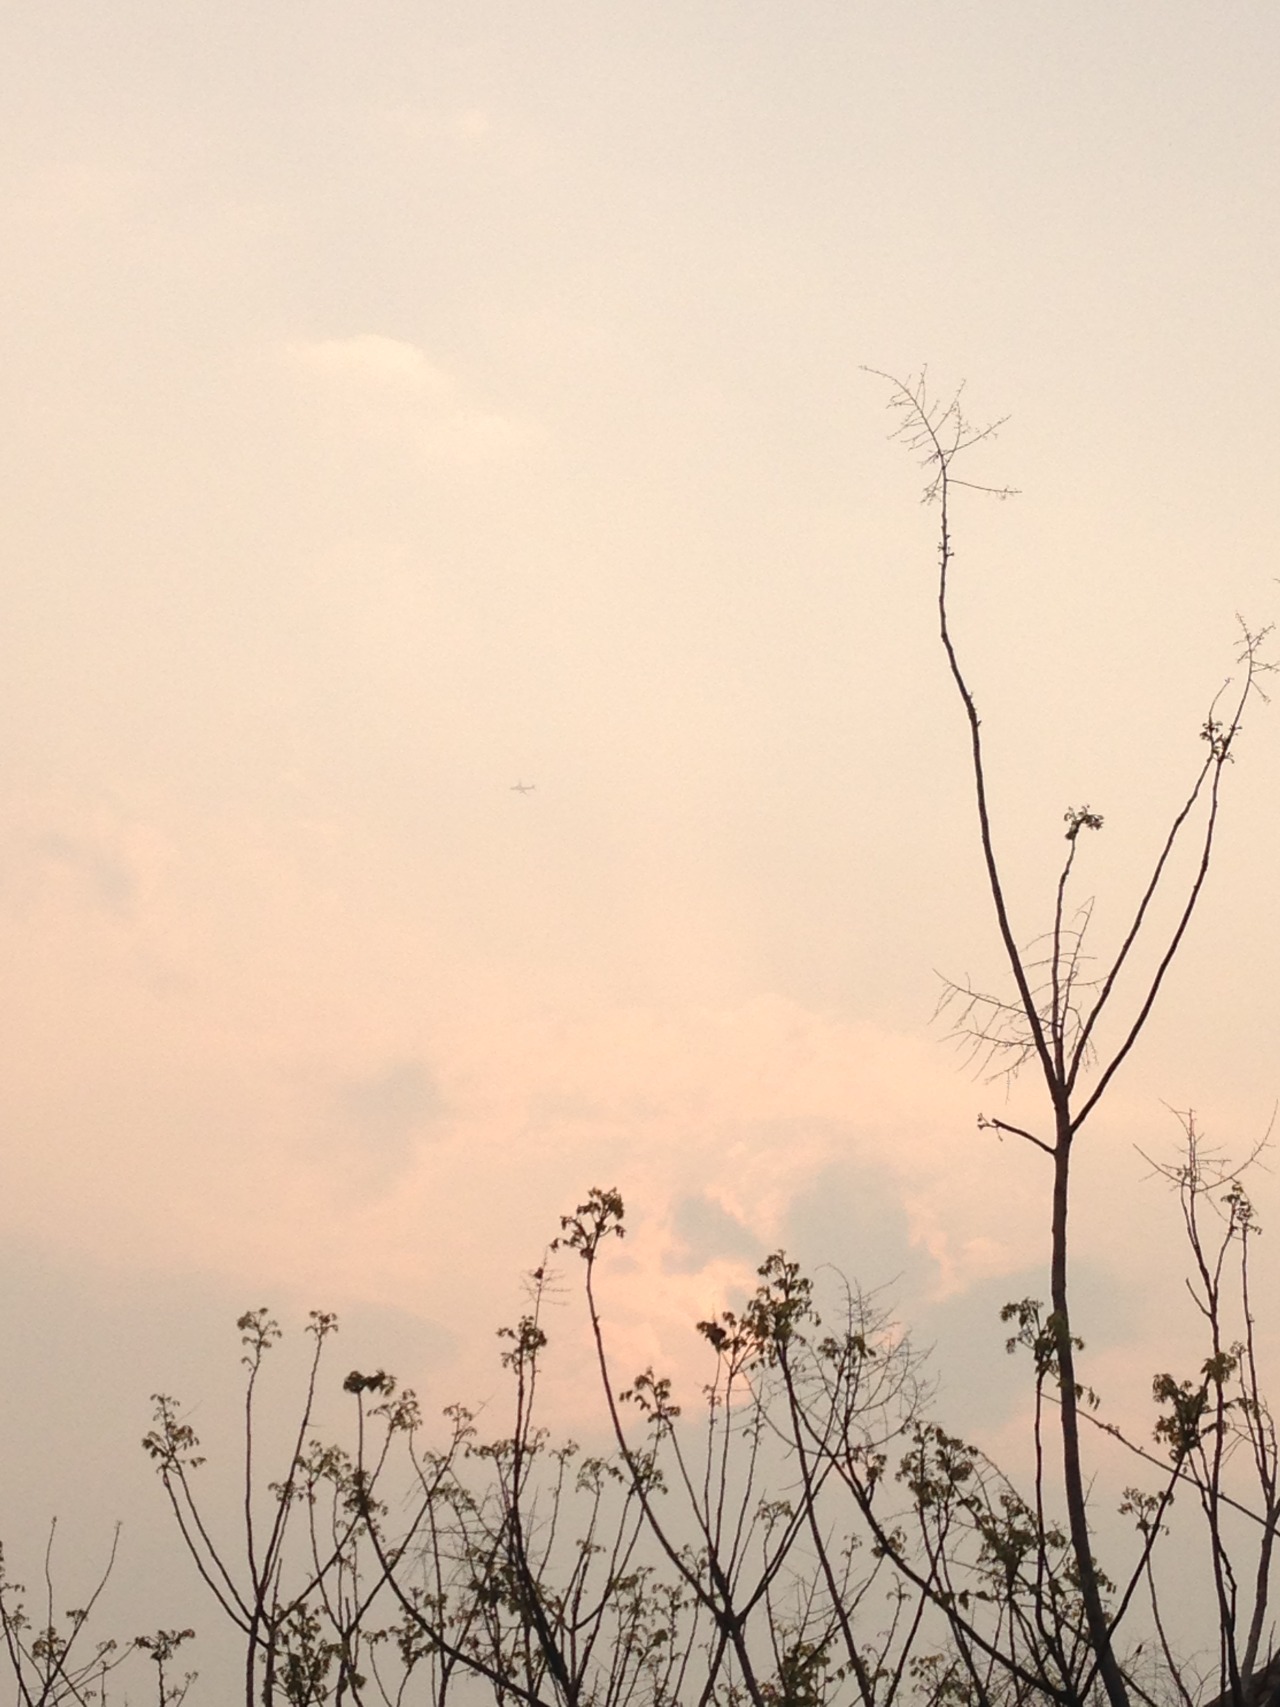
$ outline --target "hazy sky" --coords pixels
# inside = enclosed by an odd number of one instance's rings
[[[1022,496],[959,506],[956,618],[987,725],[999,830],[1025,937],[1041,929],[1066,806],[1089,802],[1108,824],[1085,852],[1101,947],[1195,764],[1205,705],[1232,665],[1235,611],[1264,622],[1280,603],[1276,425],[1280,14],[1272,4],[623,0],[358,0],[67,0],[3,8],[3,513],[0,905],[5,995],[0,1222],[7,1259],[6,1357],[32,1374],[0,1401],[7,1452],[33,1452],[53,1506],[90,1475],[110,1511],[156,1385],[197,1392],[223,1322],[250,1303],[347,1311],[356,1360],[396,1359],[440,1404],[491,1383],[492,1327],[519,1307],[519,1275],[589,1185],[618,1184],[636,1217],[613,1299],[627,1355],[680,1357],[679,1323],[716,1305],[777,1242],[897,1287],[933,1332],[999,1338],[993,1307],[1042,1283],[1044,1169],[973,1126],[1004,1094],[965,1076],[931,1016],[939,970],[988,978],[1000,971],[974,849],[964,739],[933,633],[934,520],[864,365],[967,383],[974,414],[1013,416],[981,470]],[[1133,1144],[1172,1145],[1171,1103],[1239,1149],[1262,1133],[1279,1090],[1275,836],[1280,730],[1275,709],[1248,721],[1213,889],[1159,1018],[1082,1155],[1079,1269],[1102,1379],[1147,1383],[1175,1254]]]

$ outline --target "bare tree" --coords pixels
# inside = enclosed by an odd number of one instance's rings
[[[1049,1229],[1051,1314],[1046,1325],[1057,1389],[1062,1479],[1073,1557],[1097,1668],[1112,1707],[1128,1707],[1130,1692],[1119,1665],[1091,1541],[1080,1433],[1082,1389],[1076,1370],[1077,1339],[1071,1328],[1068,1234],[1073,1147],[1143,1032],[1201,897],[1213,856],[1225,769],[1233,756],[1247,706],[1260,693],[1261,647],[1268,634],[1242,625],[1236,677],[1214,697],[1198,734],[1205,747],[1185,796],[1171,815],[1126,928],[1097,982],[1085,987],[1080,978],[1082,944],[1089,922],[1087,910],[1073,920],[1068,901],[1082,832],[1102,829],[1103,817],[1084,806],[1065,811],[1067,847],[1052,900],[1046,952],[1027,950],[1010,914],[991,810],[982,729],[977,703],[951,629],[952,501],[960,489],[1007,496],[1007,489],[979,483],[966,476],[968,454],[993,437],[1002,423],[976,427],[965,415],[960,394],[938,400],[923,375],[905,381],[886,375],[898,438],[919,457],[926,473],[926,495],[939,509],[937,605],[940,639],[967,725],[979,840],[998,934],[1013,989],[1006,999],[954,985],[951,994],[962,1003],[961,1030],[982,1050],[1033,1066],[1044,1091],[1044,1123],[1038,1131],[980,1117],[980,1125],[1024,1139],[1047,1157],[1051,1168]],[[1138,973],[1138,993],[1121,1003],[1121,974],[1136,966],[1141,949],[1147,951],[1147,970]],[[1180,881],[1171,928],[1159,925],[1152,904]],[[1188,879],[1174,876],[1174,850],[1189,839],[1194,850]],[[1103,1018],[1113,1021],[1114,1040],[1102,1042]]]

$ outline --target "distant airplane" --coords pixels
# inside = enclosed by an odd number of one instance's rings
[[[512,785],[511,790],[525,794],[536,790],[536,784],[526,784],[519,780],[515,785]]]

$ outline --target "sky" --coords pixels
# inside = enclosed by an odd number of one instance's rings
[[[959,386],[975,419],[1010,418],[973,470],[1019,496],[957,505],[955,622],[985,722],[997,832],[1021,937],[1043,930],[1068,805],[1105,814],[1081,864],[1103,951],[1199,761],[1198,727],[1235,657],[1236,613],[1259,625],[1276,613],[1280,520],[1275,506],[1280,18],[1272,5],[826,2],[243,0],[66,0],[0,14],[4,574],[0,578],[0,925],[4,999],[0,1231],[8,1301],[0,1343],[24,1376],[0,1403],[0,1532],[73,1509],[87,1531],[150,1495],[135,1446],[155,1389],[215,1393],[235,1370],[234,1316],[266,1301],[288,1322],[334,1307],[355,1360],[392,1363],[438,1405],[496,1391],[494,1328],[522,1308],[521,1277],[591,1185],[619,1186],[633,1227],[609,1278],[619,1357],[692,1369],[688,1322],[737,1297],[775,1246],[890,1288],[939,1351],[953,1403],[995,1437],[1018,1408],[994,1311],[1043,1284],[1047,1204],[1040,1158],[976,1130],[978,1112],[1032,1119],[1035,1085],[982,1083],[933,1019],[940,977],[1000,978],[958,716],[934,631],[935,520],[871,369]],[[1237,1153],[1264,1135],[1278,1095],[1275,855],[1280,723],[1261,706],[1247,719],[1210,892],[1155,1021],[1081,1149],[1074,1253],[1098,1384],[1135,1406],[1167,1346],[1180,1262],[1169,1209],[1134,1146],[1169,1154],[1183,1108]]]

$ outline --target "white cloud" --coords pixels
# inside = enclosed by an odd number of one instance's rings
[[[410,104],[401,104],[384,111],[382,120],[393,133],[415,144],[438,143],[442,138],[469,146],[481,143],[491,137],[494,129],[493,118],[489,109],[479,106],[461,107],[442,113],[432,109]]]
[[[482,108],[473,107],[464,110],[454,115],[450,125],[451,133],[465,141],[477,141],[489,135],[492,128],[492,122],[488,111]]]
[[[377,333],[364,333],[342,338],[295,341],[285,345],[285,357],[298,375],[312,381],[335,422],[360,437],[400,441],[431,460],[487,461],[521,454],[536,446],[543,436],[537,424],[522,413],[489,407],[469,396],[459,381],[416,344]]]
[[[289,357],[301,367],[336,381],[374,391],[383,390],[453,400],[456,388],[443,370],[432,364],[418,345],[379,334],[368,333],[342,338],[295,342],[286,346]]]

